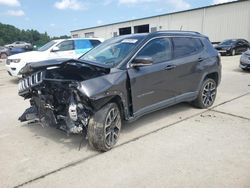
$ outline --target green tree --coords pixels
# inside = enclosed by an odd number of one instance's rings
[[[65,35],[58,37],[51,37],[46,33],[48,32],[42,33],[40,33],[36,30],[30,29],[32,30],[25,30],[23,29],[21,30],[11,25],[5,24],[0,23],[0,45],[2,46],[6,44],[12,43],[16,41],[21,41],[30,42],[30,43],[39,47],[43,45],[53,39],[59,39],[66,38],[70,38],[69,36]]]

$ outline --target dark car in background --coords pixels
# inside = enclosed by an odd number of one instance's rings
[[[249,42],[247,40],[243,39],[227,39],[215,46],[215,49],[220,53],[223,55],[230,55],[234,56],[235,55],[246,51],[250,46]]]
[[[0,59],[5,59],[10,55],[10,51],[9,48],[5,48],[7,47],[0,46]]]
[[[240,68],[244,70],[250,70],[250,49],[249,49],[241,55],[240,62]]]
[[[118,139],[123,121],[132,121],[148,113],[182,102],[190,102],[198,108],[208,108],[212,106],[216,98],[217,88],[221,79],[221,64],[219,55],[212,45],[207,37],[196,32],[172,31],[143,34],[124,35],[107,40],[78,59],[51,60],[28,64],[21,70],[23,77],[19,82],[19,95],[26,99],[30,98],[31,107],[19,118],[20,122],[37,120],[46,125],[51,125],[70,133],[84,134],[92,147],[101,151],[107,151],[115,145]]]
[[[30,43],[29,43],[22,41],[18,41],[14,42],[10,44],[6,44],[5,47],[12,48],[20,48],[29,49],[29,50],[33,48],[32,44]]]
[[[10,55],[15,55],[16,54],[25,52],[30,51],[30,50],[22,48],[10,48],[9,51],[10,51]]]

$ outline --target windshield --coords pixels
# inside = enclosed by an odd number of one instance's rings
[[[38,51],[45,51],[52,47],[55,43],[56,45],[56,42],[55,41],[51,41],[47,43],[43,46],[38,49]]]
[[[139,43],[144,37],[143,36],[131,38],[126,37],[122,36],[124,37],[118,37],[110,39],[106,41],[87,53],[79,59],[94,62],[99,64],[103,64],[112,66],[116,65],[122,61]]]
[[[222,45],[231,45],[235,43],[237,41],[235,40],[226,40],[220,43]]]

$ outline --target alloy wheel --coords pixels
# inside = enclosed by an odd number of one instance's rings
[[[217,88],[216,90],[216,84],[214,82],[210,81],[209,82],[208,81],[204,87],[202,94],[202,101],[203,105],[207,107],[213,104],[214,100],[215,100],[216,92]]]
[[[121,125],[120,121],[121,121],[119,109],[114,107],[115,108],[111,108],[110,111],[109,111],[105,121],[105,140],[108,147],[111,147],[115,145],[118,139],[121,127]]]

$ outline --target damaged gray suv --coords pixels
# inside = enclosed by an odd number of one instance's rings
[[[117,142],[123,121],[132,121],[148,113],[182,102],[189,102],[199,108],[207,108],[213,106],[221,76],[221,68],[220,57],[207,37],[196,32],[171,31],[146,34],[138,34],[121,36],[110,39],[101,44],[77,60],[68,59],[50,60],[26,65],[21,71],[23,78],[19,83],[19,95],[30,100],[30,106],[18,120],[22,121],[38,121],[45,125],[54,126],[69,133],[84,134],[92,147],[100,151],[110,150]]]

